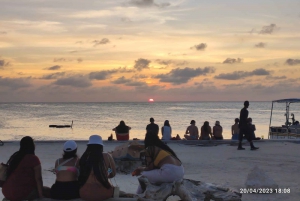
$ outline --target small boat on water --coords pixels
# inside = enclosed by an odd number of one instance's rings
[[[49,125],[49,127],[54,128],[72,128],[73,124],[73,119],[71,125]]]
[[[269,130],[268,139],[300,139],[300,129],[299,120],[298,122],[295,118],[294,112],[290,114],[290,104],[293,103],[300,103],[300,99],[292,98],[290,99],[284,99],[276,100],[272,101],[271,115],[270,118]],[[273,107],[274,103],[285,103],[286,105],[285,121],[285,124],[280,126],[273,126],[271,125],[272,119]]]

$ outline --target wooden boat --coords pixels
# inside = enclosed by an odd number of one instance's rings
[[[72,128],[73,124],[73,119],[71,125],[49,125],[49,127],[54,128]]]

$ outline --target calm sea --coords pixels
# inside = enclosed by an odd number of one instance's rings
[[[136,138],[143,139],[145,134],[145,129],[150,117],[154,117],[156,123],[161,127],[165,120],[169,120],[173,131],[173,136],[179,134],[182,138],[186,129],[192,119],[194,119],[199,130],[204,121],[209,121],[210,125],[214,125],[215,121],[219,120],[224,131],[223,134],[226,139],[231,138],[231,126],[239,115],[240,110],[243,106],[243,102],[164,102],[142,103],[137,103],[0,103],[0,140],[19,140],[24,136],[28,135],[33,137],[37,140],[57,140],[76,139],[87,140],[90,135],[95,134],[100,134],[105,140],[113,132],[112,129],[117,126],[120,120],[124,120],[126,124],[132,128],[130,132],[130,138]],[[257,129],[256,134],[259,137],[263,135],[265,139],[267,138],[271,107],[272,102],[250,102],[249,113],[249,117],[252,117]],[[285,121],[285,104],[274,103],[274,107],[272,125],[282,125]],[[291,104],[291,110],[295,115],[296,119],[300,120],[300,104]],[[49,124],[71,124],[72,119],[74,121],[73,128],[49,128]]]

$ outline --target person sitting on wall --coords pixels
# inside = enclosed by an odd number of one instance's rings
[[[116,127],[111,130],[115,131],[117,140],[120,141],[124,141],[129,140],[129,129],[130,131],[131,127],[127,126],[123,120],[122,120],[117,127]]]

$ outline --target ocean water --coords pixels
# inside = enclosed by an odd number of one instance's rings
[[[87,140],[90,135],[95,134],[99,134],[105,139],[113,133],[112,129],[117,126],[120,121],[124,120],[126,124],[132,128],[130,132],[130,139],[136,138],[143,139],[145,134],[145,129],[150,117],[153,117],[161,129],[165,120],[169,120],[173,131],[172,136],[179,134],[182,138],[191,120],[195,120],[199,130],[205,121],[209,121],[212,127],[216,120],[220,121],[223,128],[223,135],[225,139],[231,138],[231,128],[235,118],[239,117],[240,110],[243,106],[243,102],[154,102],[150,103],[146,102],[130,103],[126,103],[0,103],[0,140],[19,140],[24,136],[28,135],[37,140],[65,140],[69,139],[82,140]],[[263,136],[267,139],[270,118],[271,102],[250,102],[249,110],[249,114],[257,128],[256,135],[259,137]],[[285,104],[281,103],[274,103],[272,125],[282,125],[285,121]],[[296,120],[300,120],[300,103],[291,104],[290,112],[295,114]],[[72,119],[74,123],[72,128],[49,128],[49,124],[71,124]]]

